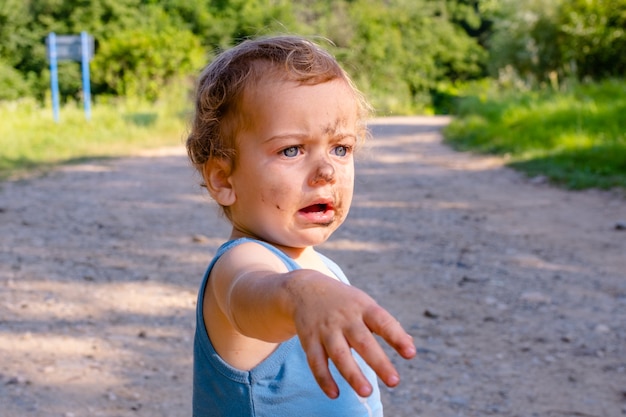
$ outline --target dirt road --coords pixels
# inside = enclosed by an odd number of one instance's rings
[[[437,132],[446,119],[426,118],[396,118],[373,121],[374,139],[359,158],[355,201],[347,222],[320,250],[333,256],[355,284],[370,293],[411,331],[419,348],[419,357],[408,363],[394,356],[403,380],[399,388],[382,391],[387,417],[513,416],[518,417],[615,417],[626,415],[626,229],[626,198],[622,192],[565,192],[505,169],[499,159],[458,154],[443,146]],[[64,167],[43,177],[0,184],[0,417],[150,416],[179,417],[190,416],[191,352],[197,286],[208,261],[228,233],[228,226],[200,187],[180,148],[120,160],[104,160]]]

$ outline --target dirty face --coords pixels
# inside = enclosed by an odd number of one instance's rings
[[[246,236],[258,238],[286,248],[302,248],[322,243],[342,224],[348,213],[352,199],[354,182],[354,167],[353,152],[357,142],[358,109],[354,95],[343,80],[335,80],[315,85],[300,85],[294,82],[276,80],[265,83],[244,97],[243,104],[249,123],[237,136],[237,162],[229,178],[235,199],[229,208],[234,229],[233,237]]]

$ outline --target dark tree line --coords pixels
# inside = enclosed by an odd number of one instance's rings
[[[442,86],[490,76],[497,77],[504,71],[512,72],[525,82],[539,84],[569,77],[581,80],[623,76],[626,69],[626,0],[531,0],[524,2],[509,0],[29,0],[0,0],[0,100],[11,100],[26,96],[43,99],[49,88],[49,75],[44,39],[48,33],[71,34],[87,31],[97,39],[96,55],[91,65],[94,96],[129,96],[157,100],[164,86],[174,79],[192,76],[218,51],[251,36],[280,32],[322,36],[333,43],[327,45],[353,76],[378,109],[385,111],[418,111],[432,104]],[[62,97],[78,97],[80,89],[80,67],[74,62],[61,62],[59,72]]]

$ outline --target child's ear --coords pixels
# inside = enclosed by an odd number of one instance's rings
[[[237,197],[230,181],[231,167],[231,161],[221,158],[212,158],[204,164],[203,171],[203,176],[208,190],[210,194],[216,201],[220,205],[225,207],[233,205]]]

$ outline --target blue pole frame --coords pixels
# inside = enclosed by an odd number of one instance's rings
[[[54,121],[58,123],[59,121],[59,98],[58,75],[57,55],[56,44],[56,34],[52,31],[48,36],[49,48],[49,52],[50,70],[51,76],[50,80],[51,84],[52,98],[53,113]]]
[[[50,67],[50,79],[52,95],[53,116],[55,122],[59,123],[59,97],[58,74],[58,59],[56,34],[52,32],[47,36]],[[90,59],[89,38],[87,32],[83,31],[80,36],[81,48],[81,58],[82,78],[83,96],[85,117],[88,122],[91,118],[91,99],[90,86],[89,63]]]
[[[85,117],[88,122],[91,118],[91,101],[90,86],[89,63],[89,40],[87,32],[83,31],[81,34],[81,63],[82,73],[83,95]]]

